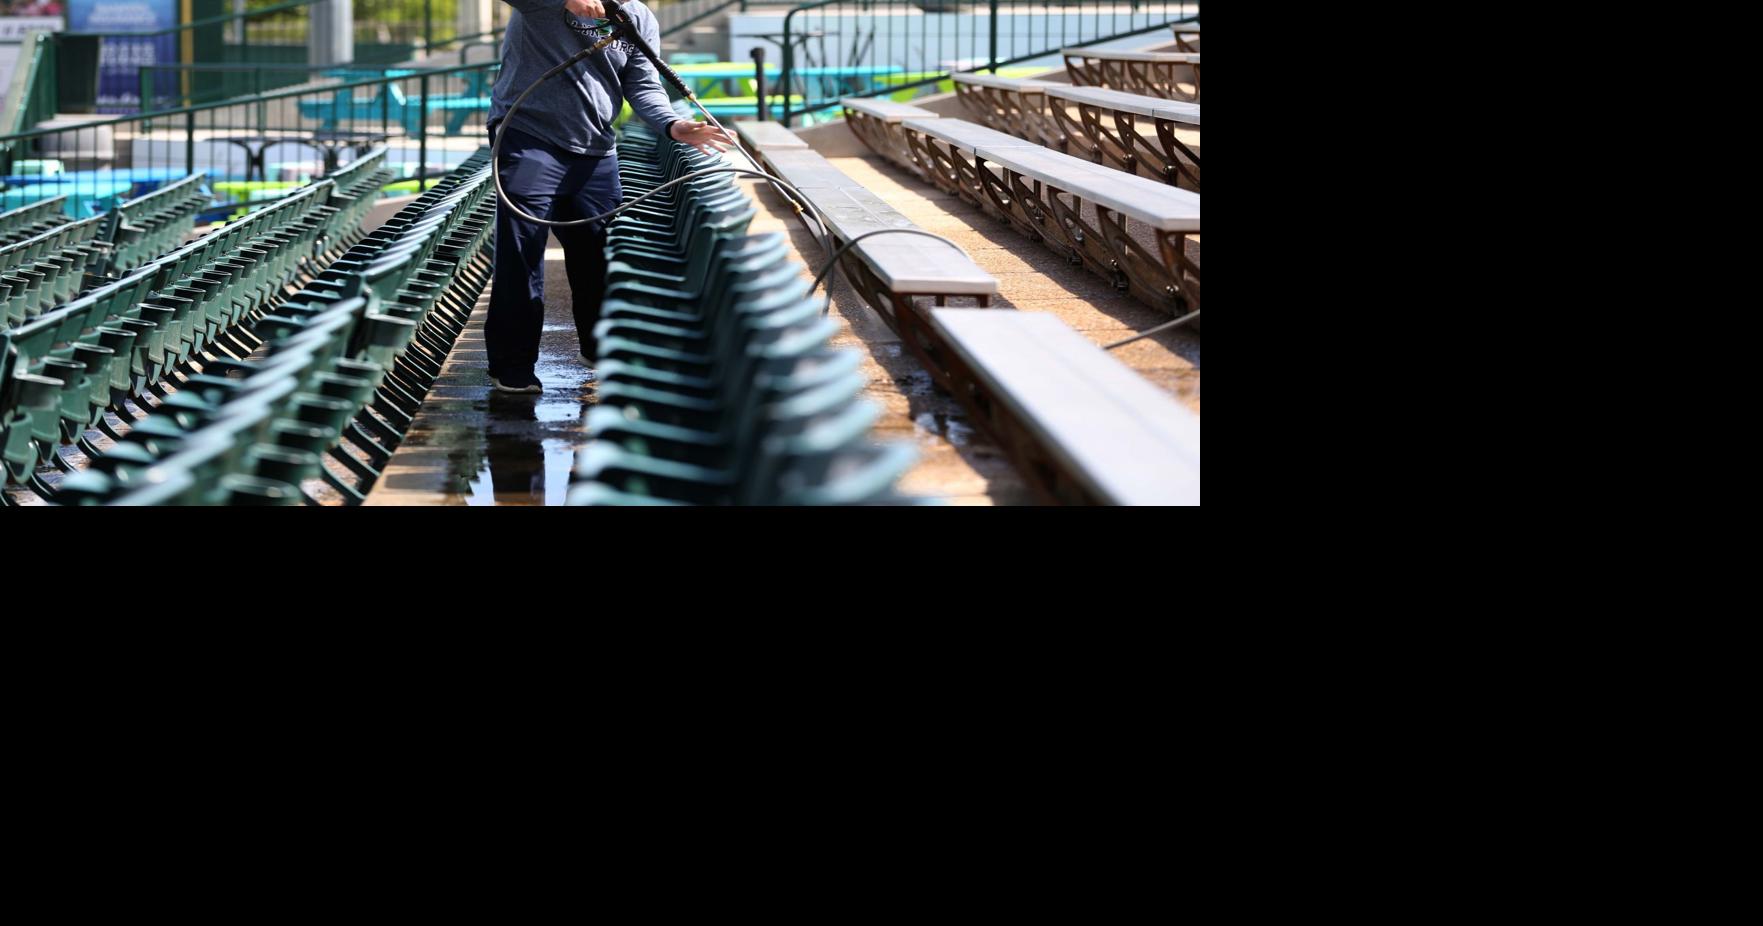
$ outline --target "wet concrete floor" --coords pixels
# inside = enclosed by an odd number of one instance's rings
[[[441,376],[422,405],[403,444],[397,450],[365,503],[369,505],[563,505],[577,452],[588,442],[582,418],[595,396],[594,384],[587,381],[590,369],[580,356],[561,250],[553,238],[546,260],[546,317],[537,374],[546,389],[542,395],[510,395],[494,392],[488,379],[482,328],[490,296],[487,290],[447,360]]]

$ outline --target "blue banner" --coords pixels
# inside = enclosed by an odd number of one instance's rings
[[[140,67],[178,62],[178,34],[174,32],[158,36],[136,38],[123,36],[107,37],[101,42],[96,106],[98,113],[125,113],[138,111],[140,107]],[[175,28],[178,24],[177,0],[69,0],[66,12],[69,32],[110,33],[155,32]]]

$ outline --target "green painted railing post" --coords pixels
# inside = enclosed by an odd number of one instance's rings
[[[782,49],[783,57],[778,84],[783,104],[783,114],[780,121],[787,129],[791,125],[791,106],[793,89],[793,45],[790,34],[792,19],[795,11],[793,10],[785,15],[782,38]]]
[[[427,104],[429,96],[429,75],[425,74],[421,77],[420,96],[420,113],[418,123],[420,128],[418,180],[417,189],[419,193],[424,190],[423,181],[426,177],[427,157]]]
[[[186,173],[194,174],[195,149],[196,113],[192,110],[186,114]]]
[[[990,48],[989,61],[989,72],[995,75],[999,65],[998,48],[998,21],[999,7],[998,0],[989,0],[989,44]]]

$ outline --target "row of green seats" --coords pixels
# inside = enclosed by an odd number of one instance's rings
[[[181,244],[193,229],[194,216],[209,198],[199,173],[119,206],[109,214],[75,222],[41,212],[46,208],[59,210],[64,196],[0,215],[0,232],[14,231],[9,244],[0,245],[0,327],[22,323],[81,294],[90,284],[119,276]]]
[[[110,247],[98,239],[106,218],[98,217],[64,223],[25,239],[0,247],[0,329],[19,324],[71,299],[85,288],[85,274],[109,254]]]
[[[828,346],[839,323],[824,316],[825,298],[814,296],[784,234],[748,234],[756,206],[726,172],[692,179],[621,215],[608,229],[608,291],[597,329],[599,396],[587,419],[591,443],[580,453],[569,501],[575,505],[737,504],[748,505],[879,504],[903,502],[892,487],[917,456],[909,444],[874,444],[869,435],[880,409],[859,397],[866,383],[858,353]],[[651,191],[694,170],[723,164],[633,124],[625,128],[619,148],[622,183],[629,196]]]
[[[64,481],[58,500],[68,504],[313,504],[301,484],[318,478],[358,504],[399,441],[492,274],[489,252],[495,214],[484,149],[381,227],[361,239],[293,295],[279,301],[256,325],[265,340],[264,358],[247,362],[215,361],[166,401],[171,417],[156,415],[90,468]]]
[[[379,198],[381,186],[395,174],[387,163],[387,147],[382,144],[374,147],[357,159],[320,179],[333,185],[328,205],[338,213],[332,228],[340,230],[338,238],[327,237],[322,243],[320,266],[356,245],[364,236],[359,228]]]
[[[147,393],[166,401],[166,383],[180,387],[205,364],[245,357],[262,342],[249,330],[271,300],[361,239],[360,223],[375,199],[360,188],[379,179],[384,149],[360,161],[361,176],[349,178],[355,196],[347,196],[329,179],[202,238],[27,324],[0,334],[0,361],[0,455],[4,455],[6,482],[23,483],[43,497],[56,497],[36,471],[45,461],[70,471],[57,446],[73,442],[94,460],[101,456],[84,432],[90,426],[115,439],[106,411],[123,422],[138,423],[124,400],[141,409],[154,409]],[[90,407],[81,407],[80,395],[90,395]]]
[[[237,361],[262,343],[252,329],[268,305],[361,240],[360,226],[377,197],[377,183],[384,179],[384,148],[378,148],[336,177],[314,185],[231,226],[225,226],[54,313],[81,322],[30,326],[7,334],[0,386],[0,455],[4,455],[8,482],[24,483],[40,496],[55,499],[57,493],[34,471],[47,461],[64,471],[71,471],[57,444],[74,443],[94,461],[105,456],[85,437],[86,426],[118,438],[104,412],[151,435],[156,423],[136,419],[125,402],[156,411],[147,393],[167,403],[166,384],[181,387],[216,364]],[[80,407],[77,399],[88,385],[93,407]],[[54,437],[56,418],[60,418],[60,440]]]
[[[205,174],[198,173],[161,187],[140,197],[118,204],[113,211],[116,220],[106,226],[108,236],[104,239],[114,247],[107,270],[113,274],[125,273],[183,243],[194,230],[194,220],[198,213],[211,202],[212,196],[205,184]]]
[[[178,383],[197,370],[189,366],[217,355],[246,356],[257,344],[243,324],[294,276],[321,236],[330,186],[326,183],[236,226],[221,230],[2,334],[5,356],[0,426],[7,482],[19,483],[52,500],[56,493],[36,472],[44,463],[72,469],[57,449],[72,442],[93,459],[101,454],[86,438],[86,429],[107,430],[106,410],[134,423],[122,402],[127,398],[146,408],[146,391],[165,399],[163,381]]]
[[[57,494],[35,472],[45,461],[64,471],[72,469],[56,448],[71,442],[96,461],[103,455],[85,436],[88,426],[116,438],[104,412],[139,425],[124,401],[132,401],[137,409],[154,409],[146,394],[168,401],[164,383],[181,386],[203,366],[246,356],[262,342],[251,329],[266,307],[302,279],[361,240],[360,225],[377,196],[377,184],[387,176],[383,146],[328,179],[230,226],[223,227],[20,327],[0,332],[0,456],[5,457],[7,482],[23,483],[45,498]]]
[[[66,195],[43,200],[0,213],[0,245],[12,244],[35,236],[72,221],[66,213]]]
[[[326,181],[242,222],[213,232],[117,280],[102,285],[66,305],[0,333],[5,368],[0,375],[0,451],[8,482],[25,485],[51,501],[57,493],[42,480],[38,468],[51,463],[64,471],[72,469],[57,448],[74,443],[90,458],[103,456],[85,436],[90,427],[117,438],[104,416],[108,410],[135,427],[141,426],[123,403],[128,399],[141,409],[155,409],[147,394],[166,402],[165,383],[181,387],[202,363],[246,356],[261,342],[249,329],[264,307],[306,268],[337,214],[328,204],[333,185]]]

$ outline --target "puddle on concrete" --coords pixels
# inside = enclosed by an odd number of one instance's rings
[[[927,433],[943,439],[954,446],[963,447],[972,444],[976,435],[976,429],[963,418],[945,413],[926,411],[914,417],[914,423],[920,430],[921,440]]]
[[[560,506],[564,504],[575,460],[576,448],[574,442],[561,439],[546,439],[537,446],[520,442],[498,441],[489,446],[476,476],[469,484],[470,493],[464,500],[469,506],[524,505]]]
[[[585,405],[578,399],[556,401],[546,400],[542,397],[534,408],[535,421],[546,423],[579,420],[584,412]]]
[[[586,407],[592,404],[593,390],[582,385],[586,367],[578,365],[565,377],[552,370],[539,373],[547,392],[537,396],[490,394],[484,402],[474,404],[480,411],[481,428],[474,436],[478,452],[452,457],[453,465],[467,464],[464,502],[469,505],[563,505],[574,466],[576,452],[587,442],[582,423]]]
[[[893,379],[896,386],[901,393],[909,397],[918,397],[936,395],[935,381],[929,372],[920,369],[907,372],[903,375],[895,375]]]

